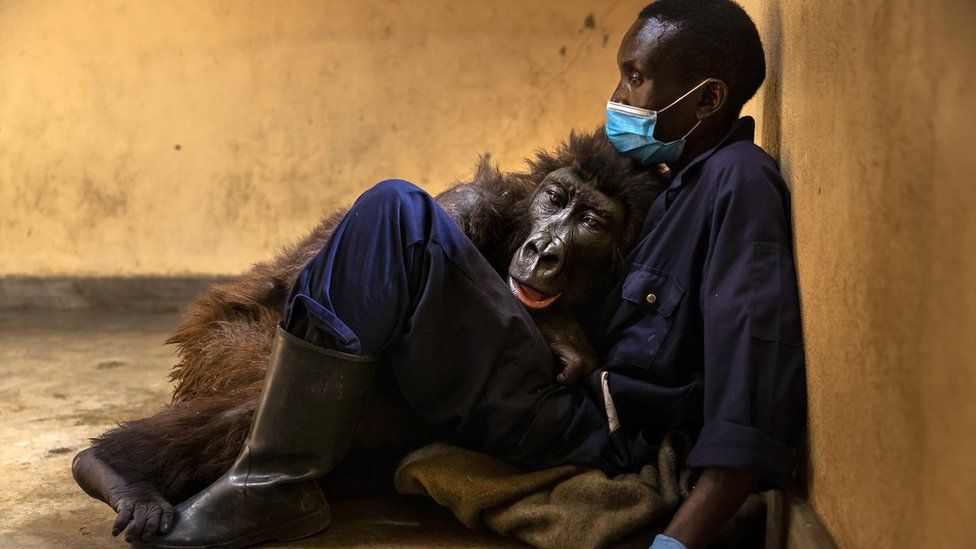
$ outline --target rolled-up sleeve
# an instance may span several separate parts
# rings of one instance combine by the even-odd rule
[[[738,165],[721,169],[711,177],[713,206],[708,247],[701,289],[704,347],[704,424],[688,462],[692,468],[725,467],[750,470],[769,483],[783,487],[790,485],[795,459],[792,451],[806,418],[806,389],[798,291],[792,249],[788,193],[774,165]]]

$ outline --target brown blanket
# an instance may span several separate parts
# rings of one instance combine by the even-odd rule
[[[691,445],[688,437],[680,433],[671,433],[663,440],[656,465],[647,465],[637,474],[627,474],[610,478],[601,471],[575,466],[564,466],[531,472],[525,472],[491,456],[442,443],[430,444],[410,454],[399,464],[395,476],[396,489],[402,494],[428,496],[450,509],[461,522],[473,529],[487,528],[502,535],[511,536],[531,545],[542,548],[648,547],[656,534],[660,532],[691,488],[691,475],[685,464]],[[783,501],[778,494],[753,494],[721,533],[719,546],[744,547],[781,547],[782,532],[779,512],[772,512],[770,503]]]

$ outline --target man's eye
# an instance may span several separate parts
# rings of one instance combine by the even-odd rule
[[[638,86],[642,84],[643,80],[639,72],[635,71],[630,74],[629,81],[632,86]]]

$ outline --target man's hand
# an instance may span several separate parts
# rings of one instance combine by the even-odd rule
[[[687,500],[681,505],[663,534],[678,541],[689,549],[703,548],[713,541],[724,524],[734,515],[745,500],[756,488],[758,481],[758,476],[748,471],[728,468],[707,468],[703,472]]]

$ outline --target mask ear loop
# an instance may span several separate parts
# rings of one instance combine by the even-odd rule
[[[663,112],[681,101],[696,91],[704,85],[712,80],[711,78],[707,78],[684,94],[672,102],[672,103],[657,111],[657,113]],[[679,140],[684,140],[701,124],[702,120],[701,119]]]
[[[683,136],[682,136],[681,140],[685,140],[697,127],[701,124],[702,120],[698,120],[698,122]]]
[[[707,78],[671,103],[663,108],[657,111],[657,113],[661,113],[670,108],[684,99],[700,88],[705,84],[711,81],[713,78]]]

